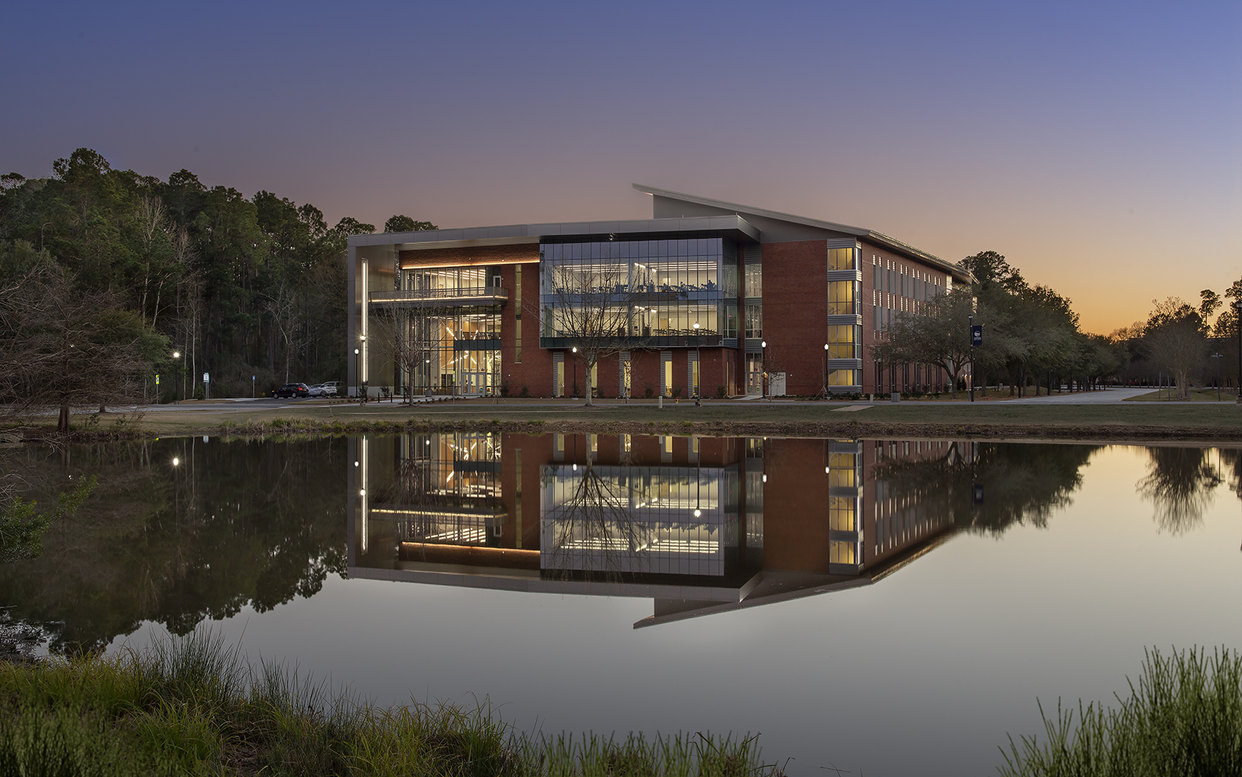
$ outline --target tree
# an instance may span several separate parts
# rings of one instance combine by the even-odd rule
[[[0,363],[8,365],[0,374],[0,400],[20,409],[58,408],[58,432],[68,431],[73,406],[87,404],[102,406],[139,397],[150,370],[150,360],[165,348],[165,340],[146,329],[137,315],[120,307],[117,296],[107,291],[83,292],[65,269],[43,258],[25,269],[0,301]]]
[[[995,286],[1009,293],[1020,293],[1027,285],[1019,270],[1008,263],[1004,256],[994,251],[985,251],[965,258],[959,264],[972,274],[977,291],[986,291]]]
[[[430,362],[436,350],[442,346],[439,340],[440,327],[439,322],[452,315],[452,308],[434,305],[429,299],[426,304],[410,307],[395,305],[371,305],[372,337],[391,346],[396,378],[402,385],[403,393],[407,403],[411,398],[411,390],[418,374],[424,375],[424,388],[430,388]]]
[[[1153,300],[1154,307],[1144,329],[1144,343],[1150,359],[1159,366],[1169,371],[1174,379],[1178,398],[1186,400],[1189,396],[1189,380],[1191,372],[1201,364],[1206,344],[1203,319],[1196,309],[1176,296],[1160,301]]]
[[[394,215],[386,220],[383,231],[386,233],[401,232],[426,231],[439,229],[433,223],[425,221],[418,221],[406,215]]]
[[[573,355],[581,364],[584,372],[586,405],[592,405],[591,375],[597,364],[604,358],[634,346],[634,340],[629,333],[633,298],[629,288],[629,267],[621,262],[596,261],[591,263],[569,263],[549,266],[543,276],[542,309],[540,313],[546,337],[561,339],[569,346]],[[576,386],[577,365],[570,364],[574,379]]]
[[[971,360],[971,337],[968,327],[973,303],[970,288],[958,286],[951,292],[929,300],[922,312],[898,314],[881,342],[873,348],[874,359],[882,365],[929,364],[943,369],[949,376],[956,397],[959,382]]]

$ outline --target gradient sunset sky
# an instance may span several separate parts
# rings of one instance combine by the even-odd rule
[[[983,250],[1000,251],[1029,278],[1071,298],[1085,331],[1105,333],[1145,317],[1153,299],[1174,295],[1197,302],[1199,289],[1223,290],[1242,275],[1242,2],[643,2],[69,3],[51,1],[6,6],[0,60],[0,171],[49,176],[53,160],[84,146],[99,150],[115,166],[162,178],[185,167],[207,184],[270,192],[321,208],[332,223],[346,214],[377,225],[396,212],[449,227],[650,216],[650,201],[631,182],[875,229],[952,261]]]

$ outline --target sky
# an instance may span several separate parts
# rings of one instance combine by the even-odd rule
[[[445,227],[651,217],[651,202],[633,183],[874,229],[953,262],[987,249],[1000,252],[1029,279],[1070,298],[1084,331],[1106,333],[1145,318],[1154,300],[1174,296],[1197,302],[1201,288],[1223,292],[1242,272],[1242,3],[1117,1],[695,2],[404,2],[98,3],[19,0],[6,6],[0,66],[0,169],[32,177],[50,176],[53,160],[93,147],[115,167],[165,179],[182,168],[251,196],[262,189],[322,209],[331,223],[347,215],[377,225],[398,212]]]

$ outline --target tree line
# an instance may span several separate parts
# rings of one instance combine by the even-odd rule
[[[964,385],[973,358],[975,386],[1003,386],[1010,395],[1022,396],[1028,392],[1091,389],[1111,381],[1155,385],[1164,377],[1185,398],[1193,380],[1213,381],[1217,370],[1224,379],[1237,373],[1237,353],[1228,346],[1238,338],[1237,304],[1242,300],[1242,278],[1221,294],[1204,289],[1198,308],[1177,298],[1155,301],[1147,320],[1105,336],[1082,332],[1070,300],[1046,285],[1031,283],[997,251],[986,251],[964,258],[959,264],[971,274],[973,279],[926,303],[920,311],[900,313],[872,352],[882,368],[927,363],[944,369],[956,391]],[[982,345],[971,349],[971,325],[982,326]]]
[[[53,163],[53,176],[31,180],[12,172],[0,177],[0,355],[6,368],[0,372],[0,404],[60,406],[65,427],[70,407],[143,398],[164,400],[203,393],[202,373],[209,373],[212,394],[245,397],[291,380],[341,379],[345,372],[346,269],[343,259],[349,235],[374,233],[375,227],[348,216],[330,226],[319,209],[262,190],[249,199],[232,187],[206,185],[185,168],[163,180],[113,168],[101,154],[82,147]],[[435,226],[399,214],[386,221],[385,231],[428,229]]]
[[[1221,293],[1211,289],[1201,290],[1198,306],[1175,296],[1153,301],[1153,307],[1147,318],[1112,333],[1109,338],[1124,352],[1125,360],[1119,376],[1126,382],[1169,386],[1177,398],[1188,398],[1190,385],[1238,388],[1239,362],[1239,313],[1242,308],[1242,277]]]

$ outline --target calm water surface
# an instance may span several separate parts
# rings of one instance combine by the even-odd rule
[[[8,605],[6,630],[36,629],[46,649],[140,647],[158,637],[209,627],[256,659],[278,659],[381,704],[488,699],[505,720],[524,730],[757,732],[768,760],[785,760],[790,774],[951,775],[994,773],[1007,737],[1040,730],[1036,700],[1109,699],[1137,674],[1146,647],[1242,646],[1236,602],[1242,587],[1242,455],[1233,449],[872,440],[806,440],[456,434],[357,438],[293,443],[229,443],[198,438],[72,449],[55,455],[24,449],[3,453],[3,468],[23,474],[36,491],[63,488],[69,475],[96,474],[100,484],[85,509],[45,534],[43,557],[0,567],[0,605]]]

